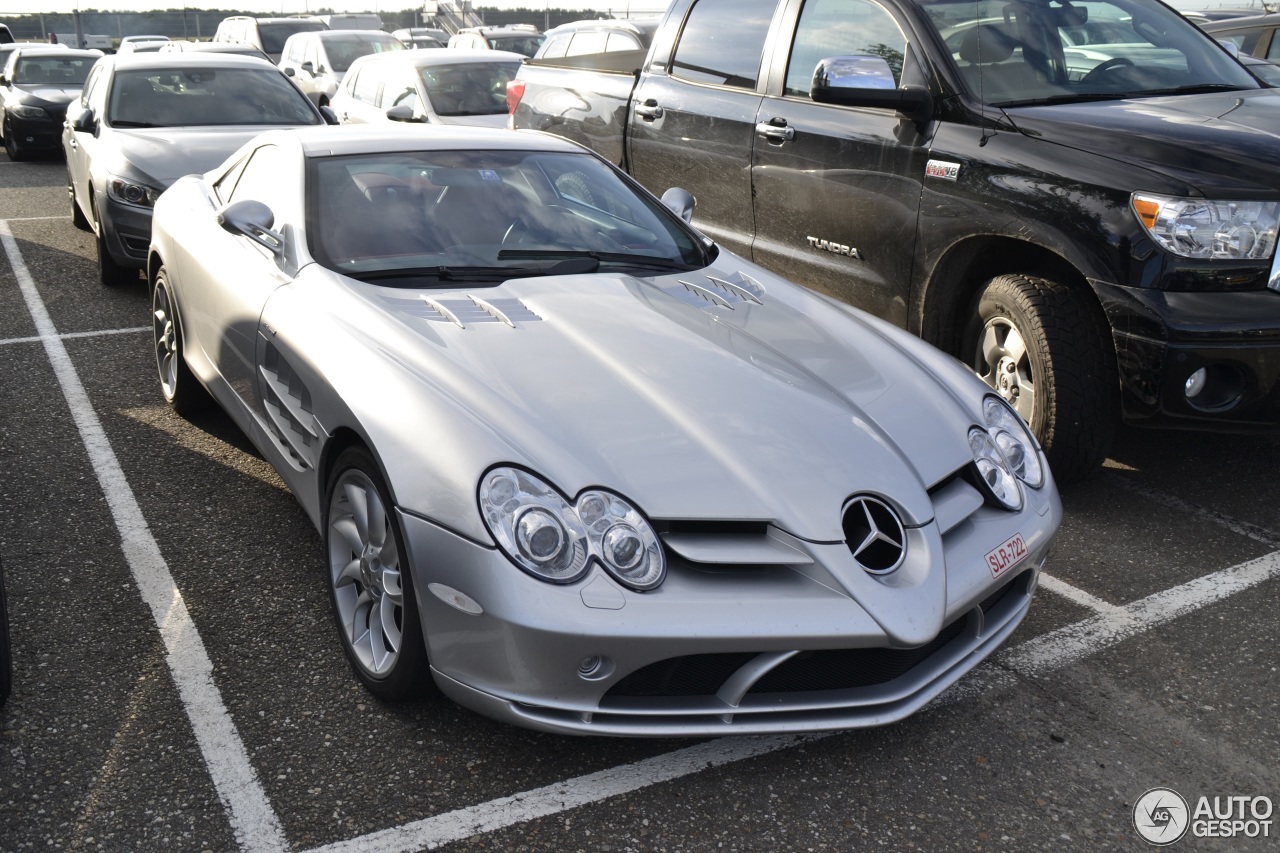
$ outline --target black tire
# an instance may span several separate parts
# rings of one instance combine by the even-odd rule
[[[1106,458],[1115,436],[1119,419],[1119,384],[1112,342],[1100,310],[1076,289],[1048,279],[1020,274],[993,277],[978,293],[963,345],[966,362],[1025,417],[1043,447],[1054,476],[1061,484],[1080,480],[1094,473]]]
[[[24,150],[20,148],[18,141],[10,126],[6,125],[4,129],[4,141],[6,153],[11,161],[22,161],[27,159],[28,153]]]
[[[3,569],[2,563],[0,563],[0,706],[3,706],[11,692],[12,684],[11,646],[8,626],[7,603],[4,586]]]
[[[167,278],[167,270],[162,266],[157,273],[152,291],[153,325],[153,342],[162,395],[178,415],[188,417],[204,409],[210,400],[207,392],[191,371],[185,359],[185,347],[174,294]]]
[[[100,282],[107,287],[121,287],[138,282],[139,273],[137,269],[121,265],[112,258],[106,244],[105,235],[105,224],[100,212],[97,218],[97,237],[96,241],[97,255]]]
[[[399,701],[420,695],[431,684],[421,625],[407,553],[390,496],[376,461],[366,448],[355,445],[339,454],[327,482],[323,528],[327,567],[326,580],[343,649],[357,677],[372,694],[385,701]],[[388,544],[395,550],[388,559]]]
[[[89,232],[93,230],[89,221],[76,200],[74,186],[69,168],[68,167],[67,183],[67,187],[70,204],[73,225],[79,230]]]

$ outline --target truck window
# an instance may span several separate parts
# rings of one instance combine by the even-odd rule
[[[700,0],[689,13],[673,58],[671,75],[687,80],[741,88],[754,89],[757,82],[765,40],[776,4],[775,0]]]
[[[891,67],[895,82],[900,85],[907,40],[893,19],[885,9],[867,0],[808,0],[802,10],[788,67],[784,93],[793,96],[808,96],[815,68],[819,61],[827,57],[853,55],[871,55],[883,57]]]

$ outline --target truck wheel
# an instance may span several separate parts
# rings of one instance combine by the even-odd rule
[[[964,350],[976,372],[1026,419],[1043,447],[1056,479],[1063,484],[1084,478],[1096,470],[1107,456],[1118,424],[1118,380],[1107,329],[1081,296],[1068,286],[1047,279],[1013,273],[992,278],[977,295],[976,309],[969,321]]]

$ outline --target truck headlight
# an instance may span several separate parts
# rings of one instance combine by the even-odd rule
[[[1135,192],[1131,198],[1132,207],[1145,229],[1159,245],[1178,256],[1198,259],[1263,260],[1270,259],[1276,246],[1277,228],[1280,223],[1280,201],[1223,201],[1173,197]]]

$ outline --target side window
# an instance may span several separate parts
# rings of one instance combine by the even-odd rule
[[[1277,60],[1280,56],[1280,37],[1277,37],[1276,32],[1272,30],[1271,39],[1268,48],[1266,58],[1273,61]],[[1242,52],[1249,52],[1244,49],[1242,44]]]
[[[248,160],[248,156],[239,161],[213,184],[215,194],[222,203],[226,204]]]
[[[354,88],[351,93],[355,99],[368,104],[376,104],[381,80],[381,75],[376,67],[372,64],[368,64],[362,70]]]
[[[302,62],[311,62],[313,70],[319,70],[320,66],[319,59],[319,48],[317,39],[307,39],[305,49],[302,54]]]
[[[604,49],[607,52],[631,50],[637,50],[642,49],[642,45],[635,37],[628,33],[613,32],[608,35],[606,46]]]
[[[671,75],[687,80],[748,89],[755,89],[760,69],[764,44],[777,0],[700,0],[693,7],[682,30],[672,63]]]
[[[605,50],[606,33],[598,31],[596,32],[580,32],[574,36],[568,51],[567,55],[572,56],[601,53]]]
[[[240,173],[227,199],[228,202],[244,199],[253,199],[264,203],[279,215],[281,202],[285,198],[286,188],[293,184],[286,179],[287,172],[285,159],[277,146],[265,145],[254,151]]]
[[[870,55],[884,58],[892,71],[896,84],[901,84],[904,57],[907,51],[907,40],[893,18],[885,9],[869,0],[806,0],[796,31],[783,94],[807,97],[811,88],[813,73],[818,62],[825,57],[852,55]]]
[[[104,76],[102,67],[94,67],[90,72],[89,76],[82,90],[80,98],[80,105],[83,107],[89,107],[92,96]]]
[[[565,56],[572,36],[571,34],[556,36],[548,41],[544,49],[543,54],[543,58],[555,58]]]

